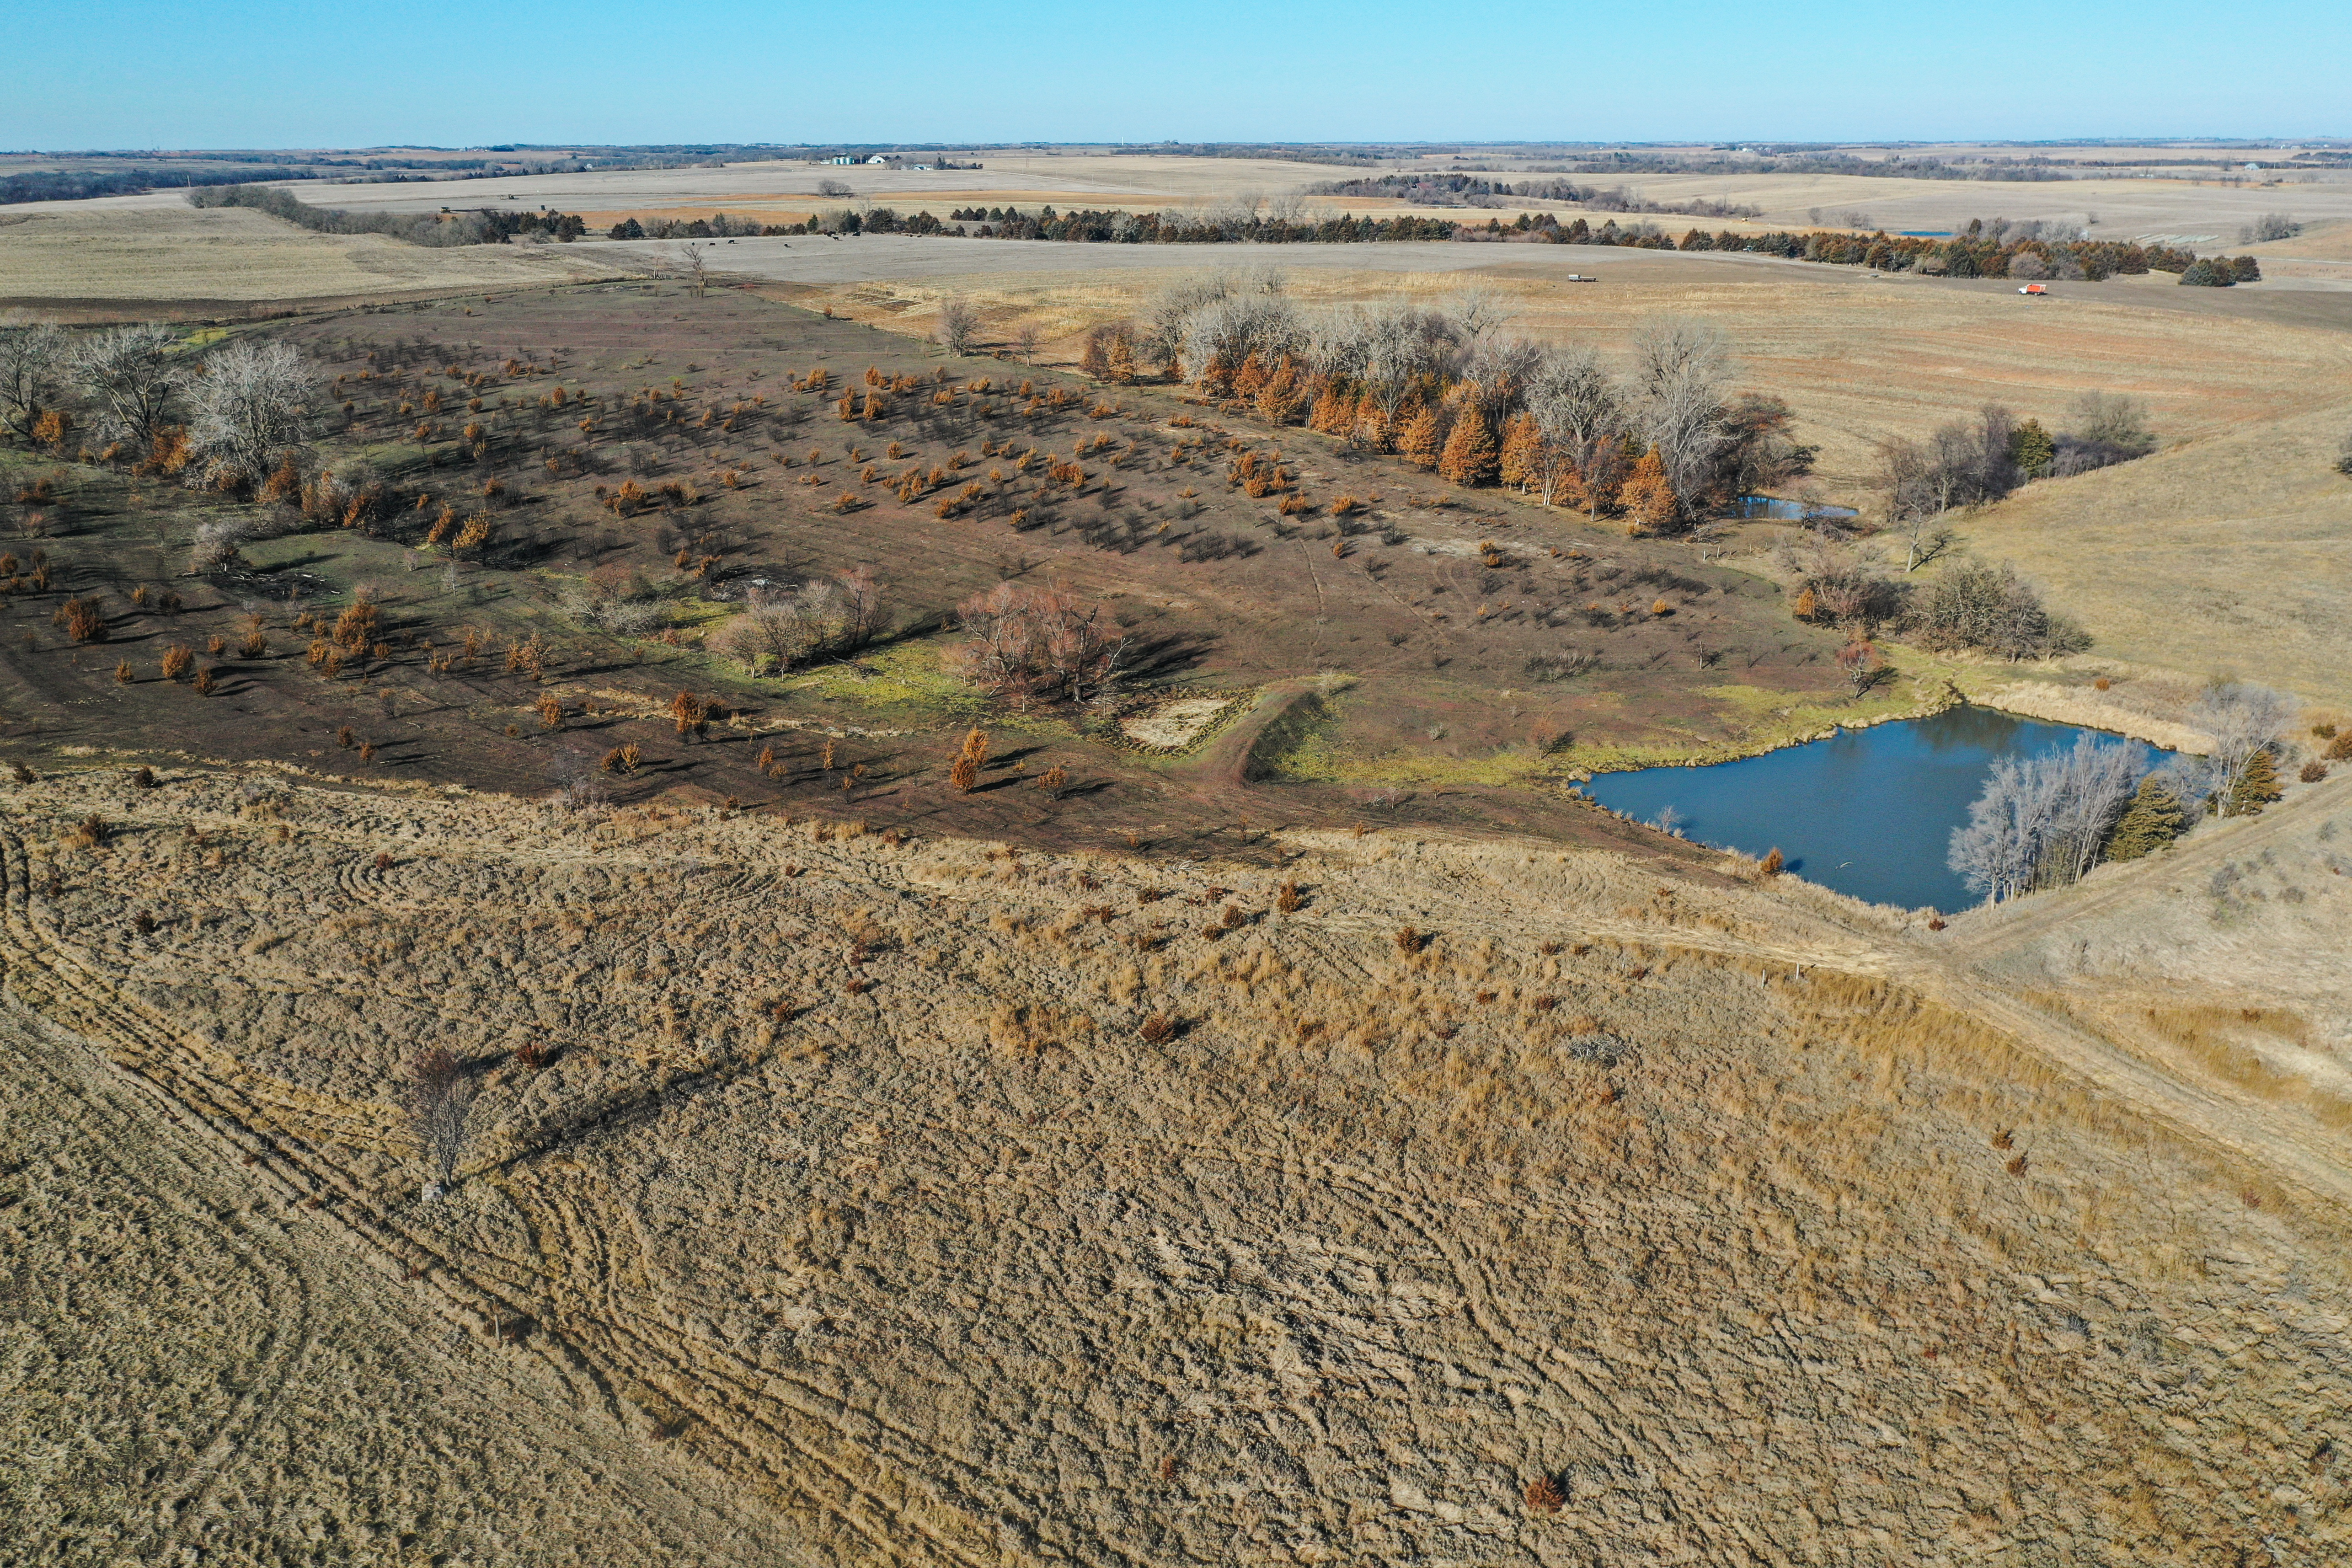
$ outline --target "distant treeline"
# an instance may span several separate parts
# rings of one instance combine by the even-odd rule
[[[926,212],[903,220],[886,208],[840,218],[841,232],[963,233],[976,237],[1095,243],[1363,243],[1378,241],[1509,241],[1689,251],[1732,251],[1943,276],[2096,280],[2116,274],[2185,273],[2198,261],[2193,253],[2163,246],[2044,236],[2040,226],[1977,220],[1950,238],[1822,231],[1710,234],[1695,226],[1677,240],[1651,222],[1620,226],[1612,217],[1596,228],[1580,216],[1564,225],[1551,213],[1521,213],[1510,223],[1491,217],[1483,225],[1427,216],[1347,217],[1297,222],[1261,216],[1223,223],[1199,214],[1080,210],[1059,215],[1049,205],[1032,215],[1007,206],[954,209],[944,225]]]
[[[187,200],[196,207],[236,206],[258,210],[316,232],[344,235],[376,234],[422,246],[441,247],[507,243],[519,235],[536,234],[567,243],[585,233],[585,226],[575,214],[476,211],[450,214],[358,213],[310,205],[284,190],[267,185],[237,184],[190,191]]]
[[[2032,182],[2060,181],[2072,178],[2064,164],[2042,157],[1989,159],[1979,163],[1954,163],[1932,157],[1894,156],[1878,161],[1836,153],[1805,153],[1739,157],[1615,152],[1573,160],[1566,167],[1565,173],[1665,175],[1690,174],[1732,175],[1768,174],[1838,174],[1888,178]]]
[[[1419,156],[1418,151],[1401,148],[1365,147],[1356,148],[1315,145],[1195,143],[1166,143],[1116,146],[1108,150],[1111,155],[1175,155],[1204,158],[1255,159],[1352,166],[1375,166],[1383,157]]]
[[[1530,180],[1513,183],[1468,174],[1412,174],[1324,182],[1308,188],[1311,195],[1395,198],[1421,205],[1508,208],[1516,200],[1531,199],[1576,204],[1604,211],[1732,217],[1758,216],[1761,208],[1706,198],[1671,205],[1647,201],[1619,187],[1581,186],[1568,179]]]
[[[1405,215],[1386,218],[1337,216],[1311,221],[1257,216],[1237,218],[1187,211],[1133,213],[1121,210],[1084,209],[1058,215],[1050,205],[1030,216],[1013,208],[963,208],[950,214],[950,222],[978,223],[978,228],[963,230],[977,237],[1100,243],[1346,243],[1381,240],[1433,241],[1451,239],[1466,226],[1450,220]],[[879,210],[866,219],[866,230],[877,233],[874,219],[892,216]],[[912,223],[929,218],[922,213]]]
[[[252,179],[250,171],[211,171],[145,167],[117,170],[35,172],[0,176],[0,205],[79,199],[101,196],[139,194],[152,189],[232,185]],[[276,178],[306,179],[318,177],[309,171],[289,171]]]

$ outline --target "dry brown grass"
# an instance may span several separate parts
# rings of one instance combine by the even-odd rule
[[[1206,1562],[1271,1557],[1277,1532],[1345,1556],[1620,1562],[1624,1542],[1702,1560],[1721,1542],[1994,1540],[2053,1517],[2115,1561],[2202,1564],[2217,1542],[2295,1541],[2315,1564],[2343,1550],[2344,1515],[2280,1499],[2271,1479],[2300,1468],[2351,1393],[2330,1319],[2280,1308],[2281,1290],[2340,1291],[2342,1216],[2148,1122],[1978,1013],[1875,972],[1910,953],[1861,914],[1779,880],[1752,885],[1527,842],[1290,833],[1295,869],[1055,855],[653,803],[593,822],[485,796],[283,786],[265,823],[234,779],[188,773],[162,799],[92,775],[13,791],[7,851],[39,891],[5,930],[11,982],[26,1004],[90,1037],[86,1071],[131,1071],[263,1165],[327,1261],[368,1262],[473,1331],[431,1366],[465,1395],[547,1367],[581,1380],[564,1419],[657,1429],[803,1561],[930,1563],[983,1555],[1011,1518],[1037,1562],[1161,1561],[1172,1539]],[[423,1209],[394,1087],[416,1040],[438,1040],[481,1075],[477,1143],[446,1205]],[[100,879],[55,847],[59,829],[93,814],[125,822]],[[217,1461],[231,1483],[268,1495],[275,1436]],[[331,1436],[318,1439],[362,1477],[412,1462]],[[68,1467],[61,1493],[95,1500],[113,1471]],[[2146,1389],[2195,1390],[2189,1426]],[[1312,903],[1252,924],[1301,879]],[[35,1429],[63,1430],[76,1406],[46,1399]],[[271,1313],[238,1300],[223,1318],[258,1330]],[[312,1429],[272,1408],[256,1433]]]
[[[2352,540],[2352,483],[2328,467],[2352,416],[2340,369],[2322,384],[2288,376],[2269,410],[2248,407],[2232,427],[2201,432],[2203,438],[2116,469],[2033,486],[1964,526],[1978,552],[2013,560],[2098,634],[2100,654],[2199,675],[2223,675],[2281,685],[2326,703],[2352,700],[2352,653],[2339,629],[2352,621],[2352,576],[2339,568]],[[2312,348],[2340,356],[2341,346],[2315,337]]]

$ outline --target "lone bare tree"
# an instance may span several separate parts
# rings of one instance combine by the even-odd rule
[[[0,318],[0,427],[26,441],[56,390],[66,354],[65,338],[55,327],[19,317]]]
[[[979,310],[968,300],[950,298],[942,302],[940,313],[938,339],[950,353],[961,356],[969,353],[974,346],[981,322]]]
[[[1473,286],[1458,292],[1448,304],[1447,313],[1457,326],[1464,339],[1474,344],[1489,333],[1498,329],[1508,320],[1509,312],[1498,295],[1486,287]]]
[[[680,246],[678,255],[679,262],[690,284],[698,295],[706,294],[708,284],[708,246],[688,243]]]
[[[1717,457],[1726,442],[1725,404],[1732,369],[1728,342],[1718,328],[1691,317],[1667,316],[1645,321],[1633,335],[1633,385],[1640,433],[1656,447],[1679,507],[1685,511],[1696,506],[1713,477]]]
[[[448,1049],[435,1047],[421,1051],[412,1064],[408,1098],[410,1112],[427,1175],[422,1196],[430,1201],[444,1196],[454,1179],[456,1167],[465,1143],[467,1121],[477,1086]]]
[[[274,342],[236,344],[210,355],[185,384],[192,410],[191,438],[196,451],[208,460],[208,477],[217,479],[233,476],[253,483],[269,472],[282,455],[303,445],[308,429],[309,402],[320,379],[311,362],[288,344]]]
[[[2192,712],[2190,721],[2211,736],[2213,746],[2206,761],[2212,794],[2218,798],[2221,816],[2238,815],[2238,787],[2258,754],[2266,752],[2292,724],[2298,706],[2293,699],[2273,689],[2251,684],[2231,682],[2210,688]]]
[[[71,372],[83,389],[105,408],[104,425],[110,434],[142,444],[152,442],[167,426],[169,405],[184,377],[172,353],[179,335],[165,326],[137,324],[114,329],[81,342],[70,356]]]

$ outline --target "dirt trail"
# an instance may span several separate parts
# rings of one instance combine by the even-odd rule
[[[2248,858],[2342,806],[2352,787],[2348,780],[2227,832],[2200,836],[2168,858],[2124,870],[2103,887],[2036,900],[2000,921],[1964,920],[1951,936],[1900,936],[1861,919],[1785,908],[1764,934],[1736,933],[1689,921],[1614,919],[1582,911],[1560,924],[1562,937],[1787,965],[1792,973],[1816,968],[1884,979],[1990,1025],[2092,1088],[2105,1100],[2139,1112],[2193,1140],[2206,1142],[2308,1194],[2352,1213],[2352,1165],[2342,1140],[2324,1129],[2286,1122],[2263,1098],[2217,1083],[2183,1081],[2123,1047],[2024,999],[1990,967],[2001,957],[2075,920],[2148,897],[2150,882],[2200,877],[2223,859]],[[1452,848],[1453,868],[1429,886],[1462,880],[1465,897],[1443,903],[1433,899],[1398,912],[1451,936],[1509,940],[1528,926],[1495,917],[1491,887],[1473,897],[1466,879],[1482,859],[1466,843]]]

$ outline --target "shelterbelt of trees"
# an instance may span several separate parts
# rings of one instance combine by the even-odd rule
[[[984,237],[1089,243],[1362,243],[1390,241],[1551,243],[1688,251],[1737,251],[1821,262],[1958,277],[2096,279],[2158,271],[2185,274],[2199,259],[2189,250],[2048,231],[2039,225],[1979,219],[1948,237],[1826,230],[1710,233],[1694,226],[1677,239],[1653,222],[1604,220],[1597,229],[1582,216],[1563,223],[1552,213],[1522,213],[1510,222],[1494,216],[1482,223],[1423,216],[1288,217],[1277,215],[1221,216],[1215,212],[1138,212],[1083,208],[1060,214],[1047,205],[1028,214],[1013,207],[955,208],[943,222],[927,212],[903,218],[887,208],[831,216],[810,226],[850,233],[946,233]]]

